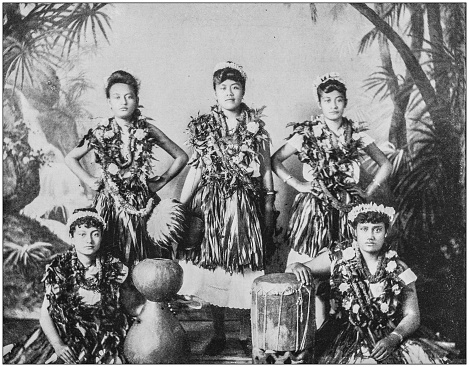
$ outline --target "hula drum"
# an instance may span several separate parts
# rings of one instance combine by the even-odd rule
[[[252,299],[251,316],[253,359],[255,364],[255,353],[263,355],[270,352],[300,352],[313,347],[316,328],[314,303],[315,299],[315,287],[303,285],[297,280],[295,275],[291,273],[275,273],[262,276],[255,279],[252,286]]]

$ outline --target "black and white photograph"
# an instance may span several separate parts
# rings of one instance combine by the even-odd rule
[[[14,364],[466,364],[466,62],[467,34],[466,3],[213,2],[3,3],[3,105],[2,109],[3,283],[2,363]]]

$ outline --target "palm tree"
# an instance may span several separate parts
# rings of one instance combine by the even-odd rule
[[[69,56],[73,49],[79,48],[90,32],[96,46],[99,32],[109,42],[105,27],[110,27],[109,16],[102,12],[102,8],[107,4],[99,3],[33,3],[29,4],[13,3],[5,3],[3,7],[3,17],[4,21],[3,30],[3,75],[4,85],[12,77],[14,86],[22,86],[26,79],[33,83],[32,71],[40,64],[55,66],[65,57]]]
[[[363,53],[374,41],[375,39],[379,39],[379,47],[383,70],[372,74],[365,84],[368,90],[373,89],[377,89],[376,95],[382,93],[382,99],[390,97],[394,106],[389,135],[389,141],[398,149],[404,149],[407,145],[407,128],[405,115],[414,86],[410,72],[407,70],[405,76],[396,75],[394,71],[389,45],[387,38],[375,27],[360,40],[359,53]],[[416,59],[420,60],[424,31],[424,11],[422,4],[414,3],[375,3],[375,12],[379,15],[391,25],[399,26],[402,14],[407,10],[410,12],[410,21],[404,32],[409,34],[411,40],[410,47]]]
[[[371,75],[366,84],[367,88],[375,88],[376,94],[384,98],[391,98],[395,107],[391,127],[390,138],[406,151],[407,170],[395,182],[394,191],[396,198],[398,214],[396,218],[401,248],[406,256],[421,267],[421,271],[429,277],[439,274],[446,279],[445,287],[451,290],[448,298],[452,304],[450,312],[461,315],[449,318],[460,319],[459,333],[456,337],[463,347],[465,343],[464,321],[465,309],[455,309],[464,304],[465,272],[464,250],[465,238],[464,174],[465,168],[465,94],[466,88],[465,71],[465,31],[466,8],[464,4],[376,4],[374,10],[362,3],[351,3],[351,5],[369,20],[376,27],[362,39],[359,51],[363,51],[375,38],[379,41],[382,70]],[[400,76],[394,72],[389,53],[388,41],[392,43],[406,65],[406,76]],[[407,28],[410,35],[410,44],[392,28],[398,29],[400,16],[403,10],[410,11],[410,23]],[[419,110],[409,127],[405,126],[404,112]],[[429,37],[428,41],[424,39],[425,30],[424,25],[425,16]],[[448,247],[456,250],[448,252]]]

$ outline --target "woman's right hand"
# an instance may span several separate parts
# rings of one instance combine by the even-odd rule
[[[311,269],[301,263],[296,262],[287,266],[285,273],[292,273],[296,275],[297,280],[301,282],[302,284],[309,285],[312,283],[313,279]]]
[[[59,358],[65,362],[65,364],[76,364],[77,362],[77,358],[72,350],[69,346],[64,343],[61,343],[54,346],[55,353],[56,353],[58,358]]]
[[[297,181],[292,187],[296,189],[298,192],[307,193],[316,193],[321,192],[321,189],[318,183],[314,181],[311,182],[307,181],[305,182]]]

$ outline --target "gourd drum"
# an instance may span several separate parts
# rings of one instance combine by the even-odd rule
[[[315,295],[315,287],[303,285],[297,280],[295,275],[290,273],[276,273],[262,276],[255,279],[252,286],[252,296],[251,319],[253,353],[256,348],[265,351],[301,351],[313,346],[316,326],[314,305]]]

